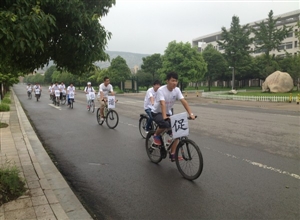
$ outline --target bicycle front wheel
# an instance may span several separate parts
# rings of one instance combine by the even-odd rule
[[[66,96],[63,96],[61,102],[62,105],[65,105],[66,101]]]
[[[149,158],[152,162],[158,164],[163,158],[161,152],[161,148],[153,144],[153,136],[155,132],[156,131],[149,131],[146,137],[146,151]]]
[[[92,112],[94,113],[95,109],[95,105],[94,101],[91,101],[91,106],[90,107]]]
[[[105,120],[101,120],[100,113],[100,108],[98,108],[96,114],[97,121],[99,125],[102,125],[104,121]]]
[[[119,119],[118,113],[114,110],[110,109],[107,114],[106,116],[106,120],[107,126],[111,129],[113,129],[118,125]]]
[[[183,177],[189,180],[194,180],[198,178],[201,174],[203,169],[203,159],[202,154],[197,144],[193,141],[189,139],[182,139],[179,143],[176,149],[175,157],[176,165],[179,171]],[[180,160],[177,159],[180,158]]]

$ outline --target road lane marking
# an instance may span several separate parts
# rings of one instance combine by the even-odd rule
[[[50,106],[55,108],[59,110],[62,110],[60,107],[56,106],[53,104],[47,104]]]
[[[300,180],[300,175],[292,173],[276,168],[260,163],[252,161],[251,160],[237,157],[237,156],[226,153],[224,153],[220,151],[211,149],[212,148],[205,147],[206,149],[215,151],[228,157],[230,157],[234,159],[238,159],[248,163],[254,166],[258,166],[260,168],[266,169],[271,171],[286,175]]]

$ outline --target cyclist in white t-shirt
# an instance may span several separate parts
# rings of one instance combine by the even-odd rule
[[[91,92],[95,92],[94,88],[91,86],[91,82],[88,82],[86,88],[85,86],[84,92],[86,93],[87,103],[87,109],[89,109],[89,102],[90,98],[89,93]]]
[[[166,128],[171,128],[170,121],[165,119],[168,119],[171,114],[172,116],[172,108],[176,100],[180,100],[182,104],[187,112],[190,118],[194,120],[195,118],[194,114],[192,113],[190,108],[181,91],[177,86],[178,82],[178,74],[174,72],[167,73],[167,84],[161,87],[157,90],[157,94],[156,98],[155,103],[152,109],[152,114],[153,120],[157,123],[158,127],[153,137],[154,143],[159,146],[161,145],[161,134]],[[172,162],[175,161],[175,151],[178,144],[180,140],[175,140],[171,147],[171,151],[170,158]]]
[[[73,93],[74,96],[75,94],[75,86],[74,88],[73,83],[70,83],[70,86],[67,87],[67,92],[66,90],[67,94],[68,106],[70,105],[70,99],[69,94],[72,93]]]
[[[98,95],[100,96],[99,101],[101,103],[100,108],[100,117],[103,122],[104,118],[104,112],[105,102],[107,101],[108,95],[110,92],[112,96],[113,94],[114,96],[113,88],[111,84],[110,83],[110,79],[108,77],[104,77],[104,82],[99,85],[99,91]],[[102,100],[103,102],[103,103],[101,102]]]
[[[158,88],[162,85],[161,84],[159,80],[155,80],[153,84],[153,87],[149,88],[146,93],[144,100],[144,109],[148,116],[149,116],[145,129],[146,133],[148,133],[149,129],[150,124],[151,125],[153,118],[152,119],[151,109],[153,108],[155,99],[156,97]]]
[[[32,87],[30,83],[29,82],[26,88],[27,94],[29,98],[30,93],[32,93],[33,88]]]

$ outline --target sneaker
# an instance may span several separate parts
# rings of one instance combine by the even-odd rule
[[[145,133],[148,134],[150,132],[147,130],[145,130]]]
[[[174,162],[175,160],[175,154],[170,154],[169,159],[170,157],[171,162]],[[180,161],[184,159],[180,156],[178,156],[178,161]]]
[[[102,117],[99,119],[102,121],[104,121],[104,118]]]
[[[155,135],[154,134],[153,139],[154,144],[159,146],[162,145],[160,136]]]

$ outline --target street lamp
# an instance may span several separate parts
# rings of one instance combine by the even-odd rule
[[[229,66],[229,69],[232,69],[232,91],[234,88],[234,83],[235,79],[234,74],[234,67]]]

